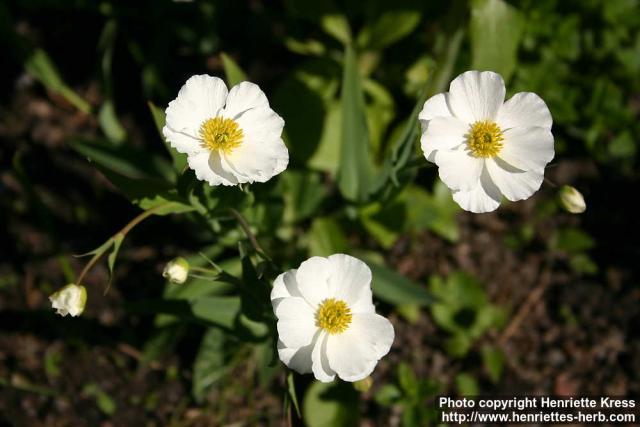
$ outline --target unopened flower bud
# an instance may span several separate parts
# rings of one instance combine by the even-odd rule
[[[163,272],[163,276],[170,282],[174,284],[183,284],[187,279],[189,271],[189,264],[187,260],[181,257],[179,257],[174,259],[167,263],[165,267]]]
[[[563,185],[559,191],[559,197],[562,205],[568,212],[576,214],[584,212],[586,209],[586,204],[583,196],[578,190],[571,186]]]
[[[86,287],[72,283],[67,285],[51,295],[49,298],[53,308],[57,310],[56,313],[65,316],[69,314],[74,317],[79,316],[84,310],[87,297]]]
[[[353,384],[354,388],[358,391],[365,393],[370,389],[373,384],[373,382],[372,377],[368,376],[363,379],[355,382]]]

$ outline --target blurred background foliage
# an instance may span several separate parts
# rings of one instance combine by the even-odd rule
[[[551,386],[522,373],[530,347],[506,345],[524,316],[548,288],[579,282],[610,296],[598,300],[615,306],[619,298],[638,301],[633,257],[637,256],[635,219],[628,208],[638,188],[637,139],[640,129],[640,8],[637,0],[403,1],[158,1],[21,0],[0,3],[0,40],[3,56],[0,102],[2,241],[0,280],[2,343],[0,347],[0,404],[5,421],[27,424],[32,419],[95,422],[111,418],[119,425],[139,424],[141,418],[155,425],[217,425],[239,420],[248,424],[279,423],[302,416],[307,425],[351,425],[362,417],[383,425],[426,426],[438,419],[431,402],[438,393],[469,395],[498,390],[558,392],[558,382]],[[521,91],[536,92],[547,102],[554,118],[556,157],[548,172],[552,183],[527,202],[507,205],[477,220],[460,210],[418,150],[416,116],[426,97],[446,90],[451,79],[467,69],[495,70],[506,79],[508,96]],[[273,358],[273,325],[268,308],[251,293],[266,288],[275,273],[248,246],[228,207],[243,213],[264,249],[282,269],[294,267],[307,256],[347,252],[365,259],[374,272],[374,294],[399,331],[392,355],[377,369],[373,389],[361,394],[347,384],[324,385],[286,375]],[[275,180],[243,189],[207,187],[184,170],[185,158],[166,145],[158,131],[164,123],[164,108],[189,76],[204,73],[225,77],[230,86],[245,79],[258,83],[286,122],[284,138],[291,155],[290,168]],[[83,263],[69,255],[94,248],[143,210],[157,208],[155,217],[132,231],[126,243],[117,234],[101,248],[111,254],[107,265],[88,276],[89,307],[82,319],[54,319],[45,296],[73,278]],[[231,276],[226,281],[192,277],[185,286],[165,285],[159,276],[163,263],[180,254],[197,267],[208,267],[211,260]],[[561,328],[592,327],[576,301],[559,291],[547,320]],[[554,196],[553,183],[574,185],[587,197],[587,213],[580,218],[562,213]],[[635,310],[608,319],[628,341],[638,335],[628,326],[639,319]],[[32,366],[10,349],[32,339]],[[637,369],[625,388],[622,393],[638,392]],[[636,359],[622,363],[624,376],[638,367]],[[577,390],[603,393],[611,375],[596,383],[602,388]],[[119,380],[91,374],[98,366]],[[67,400],[78,393],[82,399],[77,407]],[[114,287],[102,296],[113,272]],[[94,358],[96,350],[106,351],[105,360]]]

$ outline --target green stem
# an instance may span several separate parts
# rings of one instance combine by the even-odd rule
[[[267,261],[272,262],[271,258],[267,255],[258,242],[255,236],[251,231],[248,223],[244,217],[238,211],[233,208],[229,208],[229,211],[234,218],[236,219],[246,235],[248,239],[255,251]]]
[[[109,238],[113,243],[121,234],[121,238],[127,235],[128,232],[145,219],[159,211],[175,203],[176,202],[168,202],[144,211],[135,217],[120,230]],[[108,248],[113,245],[106,245],[104,248],[96,253],[82,270],[76,282],[77,285],[80,285],[85,276],[101,257],[106,253]]]

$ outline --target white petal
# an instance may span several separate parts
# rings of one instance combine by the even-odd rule
[[[296,280],[301,293],[306,301],[313,307],[317,307],[323,300],[334,297],[334,293],[329,286],[329,280],[332,266],[327,258],[319,257],[312,257],[303,262],[297,270],[296,275]]]
[[[236,119],[243,113],[250,109],[264,107],[270,107],[266,96],[259,86],[253,83],[244,81],[240,83],[232,88],[229,93],[226,101],[226,105],[222,114],[225,117]]]
[[[335,291],[334,295],[337,299],[345,301],[353,311],[353,305],[358,302],[362,295],[367,296],[367,291],[371,289],[372,274],[370,268],[362,261],[354,257],[343,254],[335,254],[328,257],[330,263],[331,275],[329,279],[329,288]]]
[[[523,171],[515,168],[498,158],[488,159],[486,163],[487,169],[493,181],[507,199],[514,201],[523,200],[528,198],[539,189],[544,179],[543,173],[534,171]]]
[[[440,150],[435,153],[435,162],[438,166],[440,179],[452,190],[457,190],[468,191],[476,187],[483,169],[484,159],[473,156],[466,147],[455,150]]]
[[[450,110],[447,104],[448,93],[440,93],[430,98],[424,103],[423,108],[419,114],[418,118],[422,122],[427,122],[437,117],[451,117],[452,115]]]
[[[238,184],[237,178],[222,167],[220,156],[217,152],[210,152],[206,150],[195,154],[188,155],[187,160],[189,166],[195,173],[196,177],[200,180],[208,182],[211,186],[220,185],[234,185]]]
[[[202,146],[202,140],[189,134],[175,131],[167,125],[162,130],[164,136],[171,146],[181,153],[195,154],[204,150]]]
[[[278,301],[274,308],[275,315],[278,318],[277,327],[279,339],[288,347],[299,348],[310,344],[318,329],[315,324],[314,312],[304,299],[295,297],[285,298]]]
[[[372,372],[380,358],[387,354],[394,340],[394,332],[393,327],[387,319],[376,314],[355,314],[348,330],[341,334],[329,336],[327,343],[327,354],[330,367],[335,370],[339,377],[347,381],[356,381],[364,378]]]
[[[326,332],[322,331],[315,340],[315,344],[312,351],[312,370],[316,379],[322,382],[332,382],[335,378],[335,372],[329,365],[327,355],[327,341],[328,335]]]
[[[297,269],[292,269],[283,273],[276,277],[274,281],[273,286],[270,297],[272,301],[279,298],[284,298],[293,296],[298,297],[302,297],[295,278]]]
[[[466,135],[469,130],[469,124],[465,123],[454,117],[436,117],[429,121],[424,132],[423,132],[420,140],[422,149],[425,156],[428,160],[434,150],[448,150],[453,149],[466,142]]]
[[[554,139],[550,130],[542,127],[518,127],[504,131],[504,145],[498,156],[512,166],[524,171],[535,170],[543,170],[546,166],[554,157]]]
[[[481,213],[493,211],[500,205],[501,197],[501,193],[497,186],[494,184],[485,168],[480,176],[480,180],[476,188],[468,191],[453,191],[453,199],[465,210],[477,213]]]
[[[284,343],[279,340],[277,346],[278,354],[281,361],[291,369],[301,374],[304,374],[312,372],[312,360],[311,355],[315,342],[300,348],[294,348],[286,347]]]
[[[533,126],[542,127],[550,130],[552,126],[552,119],[551,114],[546,104],[537,94],[528,92],[524,92],[516,94],[502,105],[497,116],[497,124],[504,130],[516,127],[531,127]]]
[[[228,92],[226,86],[222,80],[216,77],[205,75],[195,75],[188,79],[186,83],[181,88],[176,99],[171,101],[166,111],[166,125],[176,132],[182,132],[197,137],[201,124],[206,120],[216,116],[223,107]]]
[[[245,141],[246,139],[255,143],[261,143],[268,141],[277,140],[281,138],[284,125],[284,120],[270,108],[255,108],[248,111],[236,120],[242,129]]]
[[[359,295],[355,301],[349,303],[349,307],[352,313],[375,313],[375,307],[373,303],[372,295],[372,291],[369,286],[361,291]]]
[[[266,182],[274,176],[282,172],[287,167],[289,158],[288,151],[281,138],[262,141],[248,140],[243,141],[242,145],[234,150],[230,153],[224,155],[224,160],[227,167],[231,170],[240,182]]]
[[[494,120],[498,112],[504,101],[505,93],[505,87],[503,79],[499,74],[488,71],[483,72],[473,71],[467,71],[457,77],[451,82],[449,96],[449,106],[454,115],[460,119],[469,123],[485,120]]]

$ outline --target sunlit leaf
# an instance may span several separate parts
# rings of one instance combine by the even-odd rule
[[[227,82],[230,87],[234,86],[243,81],[248,81],[247,77],[245,73],[239,66],[230,56],[223,52],[221,53],[221,57],[226,77]]]
[[[364,201],[370,193],[373,180],[374,169],[367,125],[364,101],[360,76],[358,72],[355,52],[351,46],[347,46],[345,53],[345,61],[342,92],[342,136],[341,141],[340,164],[338,174],[338,185],[343,196],[349,200],[358,201]]]
[[[517,52],[524,29],[524,19],[519,11],[502,0],[471,0],[471,7],[470,34],[471,38],[472,69],[481,70],[489,70],[499,72],[507,82],[515,68],[517,61]]]
[[[209,328],[204,335],[201,341],[193,366],[192,393],[197,403],[202,403],[207,394],[210,390],[224,375],[227,371],[227,367],[225,361],[225,335],[219,328]]]

